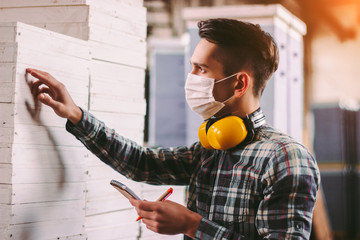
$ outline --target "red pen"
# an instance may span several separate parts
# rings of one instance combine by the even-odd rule
[[[164,201],[173,193],[173,189],[170,187],[166,192],[159,197],[156,201]],[[138,221],[143,218],[140,216],[139,216],[136,221]]]

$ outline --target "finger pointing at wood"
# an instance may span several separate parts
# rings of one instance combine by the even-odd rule
[[[28,73],[29,73],[36,78],[40,80],[40,82],[41,82],[49,86],[50,87],[55,87],[61,83],[58,81],[52,76],[49,73],[41,71],[40,70],[27,68],[26,71]]]
[[[65,86],[65,85],[58,81],[50,74],[36,69],[31,69],[29,68],[25,71],[30,74],[39,80],[32,83],[28,83],[31,85],[31,92],[39,101],[52,108],[57,115],[64,118],[68,118],[72,123],[76,125],[80,121],[82,117],[82,112],[79,107],[75,104]]]

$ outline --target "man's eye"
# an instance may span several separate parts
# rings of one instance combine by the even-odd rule
[[[205,69],[201,67],[199,67],[199,71],[202,73],[205,73]]]

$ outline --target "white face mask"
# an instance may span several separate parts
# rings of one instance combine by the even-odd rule
[[[221,82],[230,78],[237,74],[237,73],[222,79],[215,82],[215,79],[211,78],[201,77],[203,76],[196,75],[189,73],[185,84],[185,88],[186,100],[189,106],[193,111],[201,116],[205,120],[206,120],[213,116],[224,107],[226,102],[232,98],[232,96],[223,102],[219,102],[215,100],[213,94],[214,84]]]

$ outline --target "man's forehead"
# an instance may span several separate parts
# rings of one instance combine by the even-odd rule
[[[190,61],[191,61],[192,64],[201,65],[199,66],[204,65],[208,66],[211,65],[211,62],[215,61],[214,54],[215,56],[216,52],[218,49],[217,45],[208,41],[202,38],[196,47]]]

